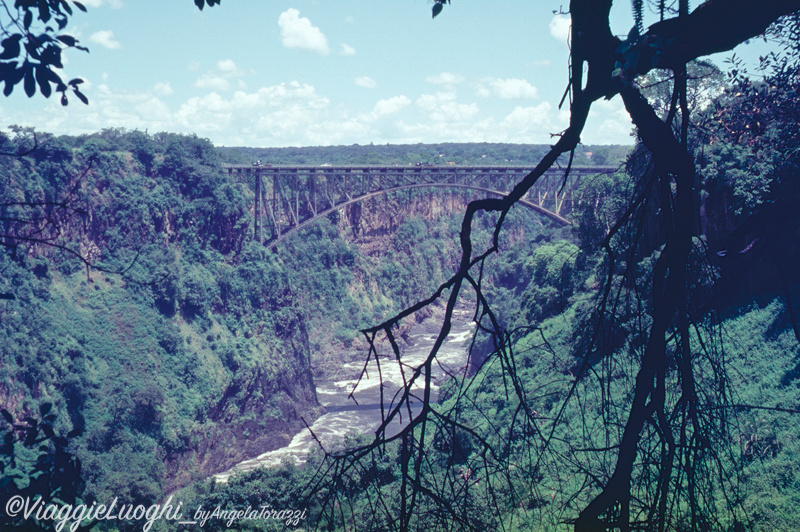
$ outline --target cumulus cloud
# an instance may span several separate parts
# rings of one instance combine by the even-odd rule
[[[244,73],[231,59],[225,59],[217,61],[215,68],[207,71],[195,81],[195,87],[217,91],[229,91],[235,88],[244,88],[245,85],[242,79]]]
[[[159,82],[154,85],[153,91],[156,95],[161,96],[168,96],[173,94],[174,92],[169,82]]]
[[[285,145],[302,143],[307,129],[324,120],[330,103],[328,98],[319,95],[312,85],[293,81],[258,89],[253,92],[237,91],[227,96],[214,92],[187,100],[175,114],[176,123],[185,130],[205,134],[218,133],[226,144],[269,145]]]
[[[214,75],[207,73],[196,80],[195,85],[198,88],[206,89],[216,91],[228,91],[232,89],[231,81],[223,77]]]
[[[551,141],[551,134],[561,131],[567,127],[569,119],[569,111],[554,109],[547,101],[538,105],[525,107],[517,105],[502,121],[498,127],[508,138],[517,139],[516,142],[546,143]]]
[[[90,41],[108,49],[117,49],[121,48],[121,44],[117,41],[114,38],[113,32],[109,30],[101,30],[92,34],[89,38]]]
[[[107,4],[111,7],[117,9],[122,8],[124,5],[121,0],[82,0],[81,3],[85,6],[89,8],[97,8]]]
[[[341,49],[340,54],[346,56],[351,56],[356,54],[356,52],[355,48],[345,43],[341,43]]]
[[[156,97],[152,97],[141,103],[135,105],[135,109],[143,120],[148,121],[159,121],[163,120],[170,115],[170,110],[167,105]]]
[[[374,79],[368,76],[358,76],[354,81],[355,85],[361,87],[365,88],[372,89],[376,88],[378,84]]]
[[[537,88],[524,79],[511,78],[505,79],[496,78],[494,79],[484,79],[479,85],[478,90],[478,94],[483,97],[496,96],[503,99],[534,99],[537,95]]]
[[[455,123],[470,120],[479,112],[476,103],[466,104],[456,102],[456,94],[452,92],[441,92],[433,95],[429,94],[420,96],[416,102],[417,107],[426,113],[435,122],[442,122]]]
[[[446,72],[444,72],[437,75],[432,76],[428,76],[426,79],[427,82],[435,85],[456,85],[464,82],[465,80],[464,76],[457,74]]]
[[[611,100],[599,100],[593,105],[587,121],[587,125],[582,136],[582,141],[588,144],[630,144],[633,127],[629,115],[620,98],[615,98]]]
[[[505,125],[520,133],[526,133],[533,130],[548,129],[551,125],[551,106],[548,102],[544,102],[536,106],[528,107],[518,106],[510,113],[505,117],[503,121]],[[547,131],[548,134],[552,131]]]
[[[378,101],[375,106],[372,113],[375,118],[396,114],[412,103],[410,99],[404,95],[398,96]]]
[[[231,59],[227,59],[217,61],[217,67],[221,72],[230,73],[235,73],[239,71],[238,67],[236,65]]]
[[[571,26],[571,17],[564,15],[555,15],[551,20],[549,24],[549,30],[551,35],[557,40],[565,45],[568,43],[569,33]]]
[[[296,48],[314,52],[324,55],[329,54],[330,50],[327,38],[318,27],[313,26],[308,18],[302,17],[296,8],[290,8],[279,15],[278,24],[281,30],[282,44],[288,48]]]

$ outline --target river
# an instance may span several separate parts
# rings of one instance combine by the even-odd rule
[[[404,382],[399,365],[392,360],[382,359],[381,366],[382,382],[379,378],[376,365],[372,360],[367,373],[361,380],[353,394],[357,402],[348,397],[357,381],[352,379],[316,382],[318,400],[328,411],[311,425],[311,431],[306,429],[295,435],[289,445],[239,463],[229,470],[213,476],[217,482],[226,482],[233,473],[248,471],[261,466],[270,467],[278,465],[285,459],[293,459],[299,464],[304,462],[309,451],[319,445],[312,435],[312,430],[325,448],[329,448],[349,433],[373,433],[381,422],[380,399],[380,389],[382,384],[386,403]],[[455,310],[450,334],[437,355],[438,365],[434,365],[434,383],[431,391],[435,399],[439,384],[446,378],[446,372],[456,373],[464,368],[468,360],[467,352],[475,327],[470,309],[462,308]],[[419,327],[412,331],[405,343],[401,342],[401,361],[408,366],[417,366],[425,360],[435,342],[436,334],[426,327]],[[363,360],[346,364],[344,368],[357,375],[363,367]],[[406,367],[406,379],[411,371]],[[401,426],[397,421],[396,431]]]

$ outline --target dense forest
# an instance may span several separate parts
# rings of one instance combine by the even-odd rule
[[[59,137],[14,126],[0,138],[2,193],[0,200],[0,409],[4,434],[0,451],[3,498],[19,494],[88,505],[117,498],[133,505],[151,505],[178,496],[186,507],[303,509],[303,521],[237,521],[235,530],[266,530],[312,526],[334,530],[570,529],[613,477],[660,303],[659,279],[669,279],[661,217],[672,212],[676,185],[659,183],[657,165],[640,138],[636,146],[581,146],[571,163],[619,168],[581,181],[568,227],[558,227],[524,209],[475,214],[468,239],[488,247],[471,295],[479,330],[471,343],[471,364],[444,382],[438,400],[425,411],[432,421],[395,439],[352,433],[335,448],[313,452],[302,467],[292,462],[235,475],[225,484],[209,478],[242,460],[281,446],[321,414],[314,379],[336,375],[344,362],[380,356],[371,334],[382,331],[395,341],[415,322],[436,318],[434,293],[448,295],[448,279],[464,253],[463,213],[476,194],[451,190],[395,191],[326,216],[273,251],[253,241],[253,189],[223,172],[222,163],[323,164],[535,164],[550,148],[507,144],[460,144],[267,149],[219,147],[195,136],[110,129],[91,135]],[[797,419],[800,409],[800,321],[797,317],[798,276],[797,147],[797,62],[765,59],[764,82],[697,62],[688,69],[693,122],[683,132],[698,174],[691,219],[681,221],[692,233],[686,253],[687,320],[665,333],[664,374],[655,380],[662,407],[644,417],[629,488],[625,519],[671,530],[791,530],[800,518]],[[644,91],[652,108],[671,120],[669,80],[652,74]],[[47,528],[50,523],[3,515],[0,525]],[[203,529],[231,529],[226,518],[205,521]],[[614,523],[623,514],[619,507],[594,518]],[[100,523],[96,530],[117,530],[119,523]],[[168,530],[169,523],[156,521],[152,530]]]
[[[293,464],[242,474],[225,485],[199,484],[187,492],[195,503],[232,509],[260,504],[289,509],[298,499],[307,503],[311,521],[329,529],[381,530],[397,528],[397,516],[408,516],[407,529],[566,530],[594,498],[613,469],[653,316],[654,279],[662,252],[657,222],[664,204],[643,202],[632,225],[621,225],[636,204],[637,183],[652,164],[648,152],[637,145],[619,172],[584,182],[585,201],[569,215],[575,222],[571,229],[531,228],[517,218],[503,227],[497,253],[485,260],[476,312],[484,324],[471,349],[480,369],[453,378],[430,413],[429,431],[377,444],[371,438],[355,434],[339,448],[317,453],[301,468]],[[687,281],[694,306],[687,346],[694,367],[682,379],[693,382],[698,395],[683,422],[682,440],[673,442],[685,468],[665,478],[657,471],[672,456],[663,425],[646,423],[631,487],[635,519],[645,525],[660,510],[667,530],[790,530],[796,527],[800,478],[793,464],[800,449],[796,430],[800,404],[800,327],[797,320],[798,274],[797,219],[796,70],[779,61],[767,73],[769,82],[758,83],[734,73],[726,80],[710,64],[693,64],[692,94],[717,94],[713,103],[696,98],[690,140],[699,178]],[[473,220],[472,241],[490,242],[497,219],[488,214]],[[651,103],[667,112],[669,95],[653,77]],[[663,389],[669,404],[687,404],[687,388],[673,385]],[[668,347],[668,375],[683,372],[679,347]],[[406,242],[424,242],[423,232],[415,232]],[[668,507],[647,506],[661,495]],[[403,504],[415,504],[413,512],[405,513]],[[420,449],[420,462],[407,458]],[[209,526],[225,529],[219,519]]]
[[[287,149],[219,147],[197,136],[109,129],[91,135],[57,136],[14,125],[0,135],[0,428],[0,528],[34,530],[100,530],[168,530],[175,524],[148,515],[161,502],[179,500],[191,525],[208,530],[280,530],[290,528],[341,530],[720,530],[793,530],[800,519],[797,418],[800,413],[800,289],[799,132],[800,6],[797,0],[716,0],[700,3],[631,1],[633,27],[625,37],[611,33],[613,0],[570,2],[569,83],[560,104],[569,106],[569,124],[549,146],[498,144],[382,145]],[[524,164],[534,168],[500,199],[454,190],[397,190],[329,214],[273,250],[253,240],[254,191],[222,170],[222,163],[311,165]],[[246,458],[286,445],[294,434],[323,414],[315,384],[354,360],[400,367],[404,383],[397,393],[380,396],[381,426],[368,434],[354,431],[332,446],[319,445],[302,465],[290,461],[217,480],[212,475]],[[79,79],[61,80],[62,50],[87,50],[64,31],[73,8],[65,1],[17,2],[2,28],[4,96],[20,85],[25,94],[88,102]],[[518,207],[525,193],[555,164],[567,175],[576,164],[607,167],[581,180],[566,215],[572,224],[563,228]],[[580,140],[595,102],[619,97],[635,128],[633,147],[582,146]],[[458,305],[472,309],[477,332],[469,339],[469,361],[457,370],[448,369],[436,396],[430,385]],[[762,58],[754,75],[733,57],[726,73],[699,59],[759,36],[772,40],[776,51]],[[413,325],[433,321],[432,349],[420,364],[411,366],[401,356]],[[103,506],[112,500],[128,507],[128,518],[115,521],[62,517],[59,510]],[[243,508],[267,510],[270,519],[237,518]],[[432,16],[440,16],[450,0],[433,0]],[[49,509],[15,511],[23,500]],[[199,518],[194,508],[218,509]],[[200,9],[220,0],[195,0]]]
[[[358,207],[358,218],[348,211],[330,215],[295,237],[276,254],[252,242],[253,192],[246,183],[237,183],[220,168],[222,156],[208,141],[190,136],[111,130],[79,137],[59,137],[15,127],[2,140],[5,154],[29,153],[23,156],[6,155],[3,167],[1,329],[3,353],[0,405],[23,431],[37,427],[57,438],[69,434],[69,450],[83,466],[79,484],[84,501],[124,499],[136,504],[154,504],[176,488],[226,469],[238,461],[286,444],[293,433],[319,414],[313,381],[315,375],[335,372],[344,357],[357,358],[364,343],[359,330],[424,296],[442,280],[455,258],[458,214],[471,196],[466,193],[418,191],[392,193]],[[7,477],[25,479],[37,468],[37,457],[20,443],[5,450],[13,458],[4,464]],[[522,239],[541,234],[543,221],[529,215],[517,217]],[[316,149],[316,162],[336,159],[337,148]],[[473,147],[472,158],[483,155],[483,147]]]
[[[279,148],[217,148],[226,162],[234,164],[248,164],[259,160],[266,164],[348,164],[401,165],[454,163],[468,165],[535,165],[547,150],[547,146],[503,143],[445,143],[441,144],[388,145]],[[610,145],[582,146],[575,153],[573,164],[580,166],[601,166],[618,164],[624,160],[629,150],[628,146]]]
[[[287,508],[306,500],[313,522],[378,530],[389,526],[375,506],[375,489],[389,497],[401,479],[398,457],[390,452],[330,491],[307,492],[327,458],[317,452],[303,468],[292,465],[240,475],[223,486],[204,479],[244,458],[281,445],[318,413],[313,378],[365,353],[366,344],[358,332],[433,292],[456,260],[460,212],[471,197],[462,192],[420,191],[389,194],[360,206],[358,218],[346,210],[323,219],[275,253],[252,243],[252,190],[221,172],[220,162],[257,159],[310,165],[339,160],[340,147],[272,150],[219,149],[197,137],[115,130],[79,137],[56,137],[17,128],[3,139],[3,152],[35,151],[4,163],[2,286],[2,408],[16,419],[39,420],[56,434],[70,434],[69,445],[49,452],[70,452],[81,464],[80,482],[71,487],[84,502],[120,497],[142,505],[160,501],[177,487],[190,504],[236,508],[252,503]],[[580,472],[587,453],[572,440],[575,429],[584,433],[580,446],[605,446],[596,423],[614,424],[632,375],[623,362],[642,332],[641,295],[619,309],[607,336],[622,360],[614,378],[598,386],[582,385],[573,403],[563,403],[601,280],[603,239],[627,205],[632,173],[640,169],[642,154],[627,147],[591,148],[619,165],[619,172],[581,184],[584,201],[570,216],[575,225],[559,229],[525,211],[513,212],[502,235],[501,250],[486,266],[486,294],[504,328],[514,331],[517,377],[534,395],[538,426],[519,420],[519,409],[488,336],[477,336],[472,356],[490,361],[466,380],[452,379],[441,397],[443,408],[468,392],[471,400],[459,419],[468,430],[430,435],[430,474],[456,478],[448,490],[476,527],[555,528],[581,506]],[[736,234],[741,219],[771,203],[776,178],[794,161],[764,156],[781,151],[775,142],[738,143],[727,131],[731,122],[708,107],[704,115],[714,134],[697,139],[704,167],[702,241],[716,276],[736,270],[736,289],[728,289],[708,329],[717,331],[712,349],[725,355],[725,368],[708,366],[708,379],[725,370],[736,429],[726,436],[727,451],[717,457],[728,477],[719,486],[736,494],[738,513],[725,513],[726,496],[715,488],[708,495],[722,525],[744,514],[754,529],[786,529],[796,518],[797,477],[792,466],[799,446],[788,416],[798,407],[797,343],[790,305],[798,281],[790,274],[788,293],[774,276],[758,274],[773,267],[768,255],[749,260],[749,241]],[[406,164],[436,152],[469,165],[486,159],[487,145],[459,145],[460,158],[444,146],[350,147],[357,163]],[[18,442],[4,470],[19,488],[36,467],[37,455]],[[639,261],[639,278],[614,281],[617,290],[646,293],[655,250],[619,256]],[[530,434],[553,431],[547,462],[533,466]],[[325,494],[347,503],[345,522],[325,513]],[[439,526],[435,506],[420,508],[418,526]],[[476,239],[490,240],[495,221],[489,215],[475,227]],[[493,147],[500,158],[524,152],[525,146]],[[749,95],[732,97],[744,107],[762,95],[756,87]],[[785,123],[773,121],[768,133],[782,140]],[[697,291],[713,291],[713,285],[698,272]],[[393,157],[370,158],[376,149],[395,152]],[[226,529],[223,521],[211,520],[210,529]],[[733,262],[722,251],[735,244]],[[745,405],[769,405],[772,410],[753,410]],[[604,396],[621,397],[612,409]],[[503,456],[485,454],[488,443]],[[487,475],[505,463],[501,477]],[[349,445],[365,442],[355,433]]]

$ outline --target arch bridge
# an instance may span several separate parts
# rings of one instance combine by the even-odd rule
[[[255,165],[224,165],[223,170],[241,182],[247,182],[255,191],[254,220],[254,238],[270,247],[274,247],[295,232],[323,216],[357,202],[393,191],[418,188],[472,189],[493,195],[504,196],[531,171],[531,166],[498,166],[424,165],[411,166],[339,165]],[[519,203],[524,206],[536,211],[561,225],[571,224],[565,217],[580,201],[577,185],[582,178],[615,172],[617,167],[572,167],[565,183],[562,168],[549,169]]]

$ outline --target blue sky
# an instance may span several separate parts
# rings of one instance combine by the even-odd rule
[[[10,98],[0,99],[0,126],[19,124],[58,134],[91,133],[107,127],[192,133],[211,139],[216,145],[271,146],[456,142],[552,143],[551,135],[566,128],[568,112],[557,107],[567,83],[567,18],[554,14],[562,4],[540,0],[510,0],[503,2],[456,0],[432,21],[430,0],[225,0],[218,6],[198,11],[191,0],[82,0],[89,13],[76,12],[67,31],[92,50],[67,53],[66,76],[85,78],[89,107],[74,98],[66,109],[54,98],[27,98],[19,87]],[[631,125],[618,99],[598,102],[582,140],[588,144],[630,143]],[[615,15],[615,32],[626,34],[631,24],[627,1]]]

